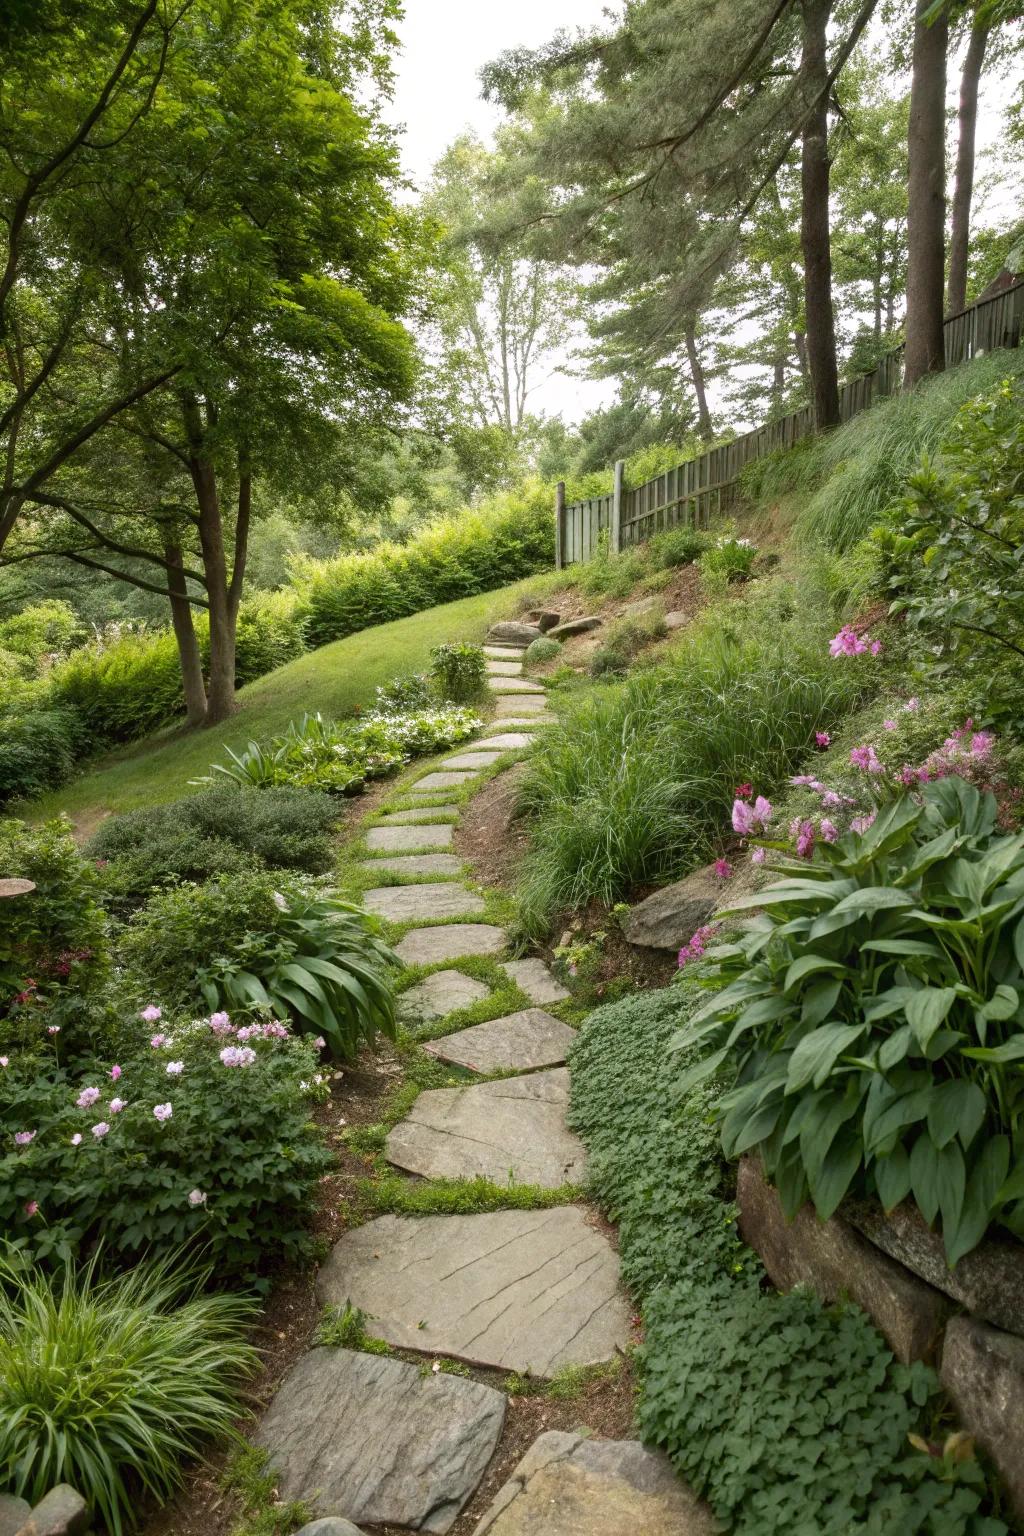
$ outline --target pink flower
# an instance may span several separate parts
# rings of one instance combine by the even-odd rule
[[[863,834],[869,829],[876,819],[876,812],[872,811],[871,813],[854,819],[851,823],[851,830],[859,834]]]
[[[5,1055],[0,1057],[0,1067],[7,1068],[9,1064],[9,1057]]]
[[[883,648],[881,642],[876,640],[870,644],[870,652],[873,656],[877,656],[881,654]]]
[[[766,849],[762,847],[756,847],[751,854],[751,862],[756,865],[760,865],[764,863],[766,859]]]
[[[152,1036],[150,1042],[151,1048],[155,1049],[159,1049],[167,1043],[169,1038],[166,1034],[158,1033]]]
[[[678,956],[678,964],[680,968],[685,966],[688,962],[699,957],[704,953],[708,940],[717,932],[718,924],[709,924],[701,927],[693,934],[687,944],[680,949]]]
[[[809,858],[812,854],[815,841],[815,830],[813,822],[796,818],[790,825],[790,835],[795,839],[797,855],[802,858]]]
[[[148,1023],[154,1023],[161,1019],[162,1015],[162,1011],[160,1007],[153,1005],[149,1005],[142,1010],[139,1016],[142,1020]]]
[[[80,1145],[83,1139],[81,1133],[75,1133],[72,1137],[70,1143],[72,1146],[76,1146]]]
[[[831,743],[831,735],[826,731],[816,732],[815,739],[817,747],[823,749],[827,748]]]
[[[191,1207],[197,1207],[205,1205],[207,1200],[207,1193],[195,1188],[188,1194],[188,1202]]]
[[[994,745],[995,739],[993,733],[981,731],[974,734],[971,740],[971,751],[974,756],[985,757],[989,755]]]
[[[170,1061],[165,1068],[167,1075],[178,1076],[184,1071],[184,1063],[181,1061]]]
[[[904,710],[910,712],[916,712],[919,708],[919,699],[915,696],[906,701],[904,706]]]
[[[116,1115],[122,1111],[126,1106],[126,1101],[118,1097],[111,1098],[109,1106],[110,1112]]]
[[[827,843],[831,844],[837,842],[839,834],[838,830],[833,822],[827,818],[822,818],[819,828],[822,839]]]
[[[770,802],[764,797],[759,795],[756,799],[753,806],[753,820],[762,829],[767,825],[773,814],[773,808]]]
[[[57,1025],[47,1026],[47,1034],[54,1035],[60,1032],[61,1026]]]
[[[736,787],[734,792],[735,796],[741,799],[748,799],[752,793],[753,788],[752,784],[744,782]]]
[[[897,722],[893,720],[885,720],[883,723],[883,728],[888,731],[892,731],[897,729]]]
[[[29,1217],[35,1216],[39,1210],[39,1203],[35,1200],[30,1200],[24,1205],[25,1214]]]
[[[320,1050],[324,1049],[326,1046],[326,1042],[323,1036],[317,1036],[314,1042],[315,1047]]]
[[[714,865],[714,870],[716,877],[723,880],[729,878],[732,873],[732,869],[728,861],[724,858],[719,858]]]
[[[14,1134],[14,1139],[15,1145],[21,1147],[29,1145],[35,1138],[37,1134],[36,1130],[30,1131],[22,1131]]]
[[[172,1103],[168,1102],[154,1106],[153,1113],[155,1117],[160,1123],[164,1123],[172,1117],[173,1111]]]
[[[865,640],[860,637],[852,626],[844,625],[832,640],[829,646],[830,655],[834,658],[843,655],[854,655],[862,653],[867,647]]]
[[[852,765],[874,774],[884,773],[884,766],[878,758],[873,746],[868,745],[852,748],[850,754],[850,760]]]
[[[96,1103],[101,1096],[100,1089],[90,1086],[83,1089],[76,1101],[77,1106],[84,1109],[90,1107]]]
[[[122,1068],[116,1064],[110,1069],[110,1076],[113,1081],[118,1081],[122,1074]]]
[[[103,1138],[108,1134],[110,1127],[107,1122],[101,1121],[91,1128],[93,1136],[98,1140]]]
[[[731,823],[734,831],[741,836],[749,836],[753,829],[753,816],[751,807],[744,801],[737,798],[732,808]]]
[[[256,1062],[256,1052],[250,1047],[227,1046],[220,1053],[220,1059],[226,1067],[246,1067]]]
[[[209,1026],[214,1033],[222,1036],[235,1032],[228,1013],[221,1011],[210,1015]]]

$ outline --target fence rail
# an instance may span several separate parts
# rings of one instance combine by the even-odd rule
[[[610,550],[620,551],[644,542],[656,534],[684,522],[706,528],[713,513],[727,507],[744,466],[771,452],[789,447],[814,432],[813,409],[807,406],[712,449],[631,490],[624,486],[624,464],[616,463],[613,493],[566,505],[561,482],[556,495],[556,564],[559,568],[593,558],[605,533]],[[1024,327],[1024,283],[1023,279],[944,321],[945,362],[948,368],[998,348],[1019,347]],[[887,354],[872,372],[844,383],[840,389],[840,417],[843,423],[902,386],[904,347]]]

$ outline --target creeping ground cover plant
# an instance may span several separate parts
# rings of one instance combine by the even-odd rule
[[[832,1215],[847,1192],[877,1196],[887,1211],[911,1195],[929,1225],[939,1221],[950,1265],[976,1246],[994,1222],[1024,1237],[1024,833],[1000,834],[995,798],[953,775],[884,804],[866,828],[817,845],[814,860],[774,865],[784,878],[734,905],[732,913],[758,909],[736,941],[710,950],[712,995],[676,1035],[675,1047],[702,1046],[703,1058],[685,1075],[684,1088],[718,1071],[728,1074],[729,1087],[718,1106],[724,1151],[731,1158],[756,1148],[790,1216],[810,1197],[822,1218]]]

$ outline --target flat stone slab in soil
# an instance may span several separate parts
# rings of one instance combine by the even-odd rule
[[[524,650],[518,646],[500,645],[484,645],[482,649],[486,658],[496,660],[505,660],[520,661]]]
[[[514,677],[522,674],[522,663],[518,661],[509,661],[489,659],[485,662],[487,674],[491,676],[497,676]]]
[[[421,794],[432,794],[441,789],[458,788],[472,780],[476,776],[471,772],[436,771],[427,774],[412,785],[408,792],[414,795]]]
[[[476,1528],[475,1536],[608,1536],[710,1536],[719,1528],[709,1508],[678,1478],[666,1456],[635,1441],[605,1440],[558,1431],[541,1433],[502,1488]]]
[[[491,686],[497,692],[504,694],[541,694],[545,692],[544,685],[524,678],[503,677],[493,681]]]
[[[402,922],[427,918],[450,917],[481,914],[485,909],[484,899],[456,883],[434,882],[412,885],[374,888],[363,893],[362,903],[366,909],[391,921]]]
[[[369,850],[400,853],[407,850],[441,848],[451,845],[455,826],[448,824],[427,824],[371,827],[366,834],[366,845]]]
[[[337,1516],[368,1524],[392,1524],[432,1533],[447,1533],[477,1485],[500,1438],[506,1403],[502,1393],[476,1382],[442,1373],[421,1376],[418,1367],[393,1359],[335,1348],[316,1348],[303,1355],[287,1375],[256,1432],[256,1442],[268,1451],[282,1501],[306,1500],[315,1516]]]
[[[295,1536],[363,1536],[358,1528],[349,1521],[341,1518],[333,1517],[327,1517],[312,1522],[304,1526],[297,1532]]]
[[[506,973],[535,1004],[548,1004],[563,1001],[571,995],[568,989],[558,982],[541,960],[533,957],[503,963],[502,968]]]
[[[455,855],[439,853],[422,854],[388,857],[360,862],[360,868],[372,874],[376,871],[386,870],[391,873],[412,876],[458,874],[463,866],[463,861]]]
[[[487,745],[492,746],[501,751],[526,749],[533,744],[534,737],[524,732],[502,732],[487,738]]]
[[[467,923],[427,927],[410,931],[394,947],[394,951],[404,965],[431,964],[472,956],[499,954],[507,945],[507,934],[503,929],[489,924],[471,924]]]
[[[558,723],[558,717],[552,713],[542,711],[528,717],[524,716],[517,710],[512,714],[500,709],[496,711],[496,717],[489,728],[490,734],[505,730],[511,727],[534,730],[549,724],[554,724]]]
[[[553,721],[556,717],[546,711],[546,697],[534,694],[509,695],[501,694],[496,699],[496,716],[500,719],[515,718],[516,723],[520,723],[521,717],[545,714],[545,720]]]
[[[550,638],[559,639],[586,632],[600,627],[603,623],[603,619],[597,616],[588,616],[569,620],[553,627],[548,633]]]
[[[422,823],[432,816],[448,815],[455,816],[459,815],[459,807],[455,805],[442,805],[431,807],[418,807],[385,813],[389,824],[405,824]]]
[[[447,760],[445,765],[447,769],[476,771],[492,766],[502,756],[501,749],[493,751],[479,751],[463,753]]]
[[[421,1093],[408,1116],[391,1131],[386,1141],[386,1156],[395,1166],[428,1178],[484,1177],[503,1185],[513,1182],[551,1188],[582,1182],[585,1169],[585,1149],[565,1123],[570,1077],[565,1067],[461,1088],[432,1090]]]
[[[490,988],[485,984],[453,968],[433,973],[399,996],[398,1007],[404,1020],[424,1026],[432,1023],[457,1009],[465,1008],[490,995]]]
[[[316,1278],[320,1301],[341,1306],[348,1300],[367,1315],[370,1330],[397,1347],[461,1358],[475,1364],[548,1376],[566,1364],[589,1365],[609,1360],[629,1342],[629,1312],[618,1282],[619,1259],[607,1237],[589,1224],[580,1208],[566,1206],[545,1210],[415,1218],[386,1216],[346,1233],[335,1245]]]
[[[427,1044],[424,1049],[438,1058],[483,1073],[505,1070],[530,1071],[564,1064],[567,1052],[576,1039],[576,1031],[540,1008],[530,1008],[468,1028]]]

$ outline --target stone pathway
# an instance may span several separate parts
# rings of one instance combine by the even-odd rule
[[[480,1078],[463,1086],[424,1091],[386,1137],[386,1159],[397,1169],[419,1179],[485,1179],[502,1188],[529,1186],[571,1193],[585,1178],[585,1149],[566,1124],[569,1077],[565,1062],[575,1031],[551,1011],[570,996],[539,958],[508,959],[505,930],[486,920],[488,905],[451,847],[461,799],[491,770],[520,759],[552,715],[542,685],[525,677],[519,645],[485,645],[495,718],[480,735],[402,789],[405,807],[385,813],[366,831],[364,872],[392,876],[404,883],[375,885],[362,896],[366,909],[407,928],[393,948],[404,965],[433,968],[399,997],[400,1018],[432,1055]],[[344,1234],[320,1268],[316,1288],[324,1305],[362,1310],[368,1332],[407,1352],[545,1378],[564,1366],[606,1363],[629,1345],[629,1315],[613,1246],[578,1205],[466,1215],[379,1218]],[[290,1370],[260,1427],[258,1441],[269,1451],[283,1499],[305,1499],[317,1517],[306,1536],[343,1536],[346,1521],[446,1533],[477,1487],[501,1436],[506,1398],[492,1387],[397,1360],[342,1349],[313,1348]],[[704,1512],[659,1456],[632,1442],[597,1441],[542,1433],[476,1528],[494,1536],[705,1536]],[[530,1006],[463,1028],[444,1027],[450,1014],[486,1003],[493,987],[460,969],[460,961],[491,956]],[[516,623],[498,627],[527,643],[537,631]]]

